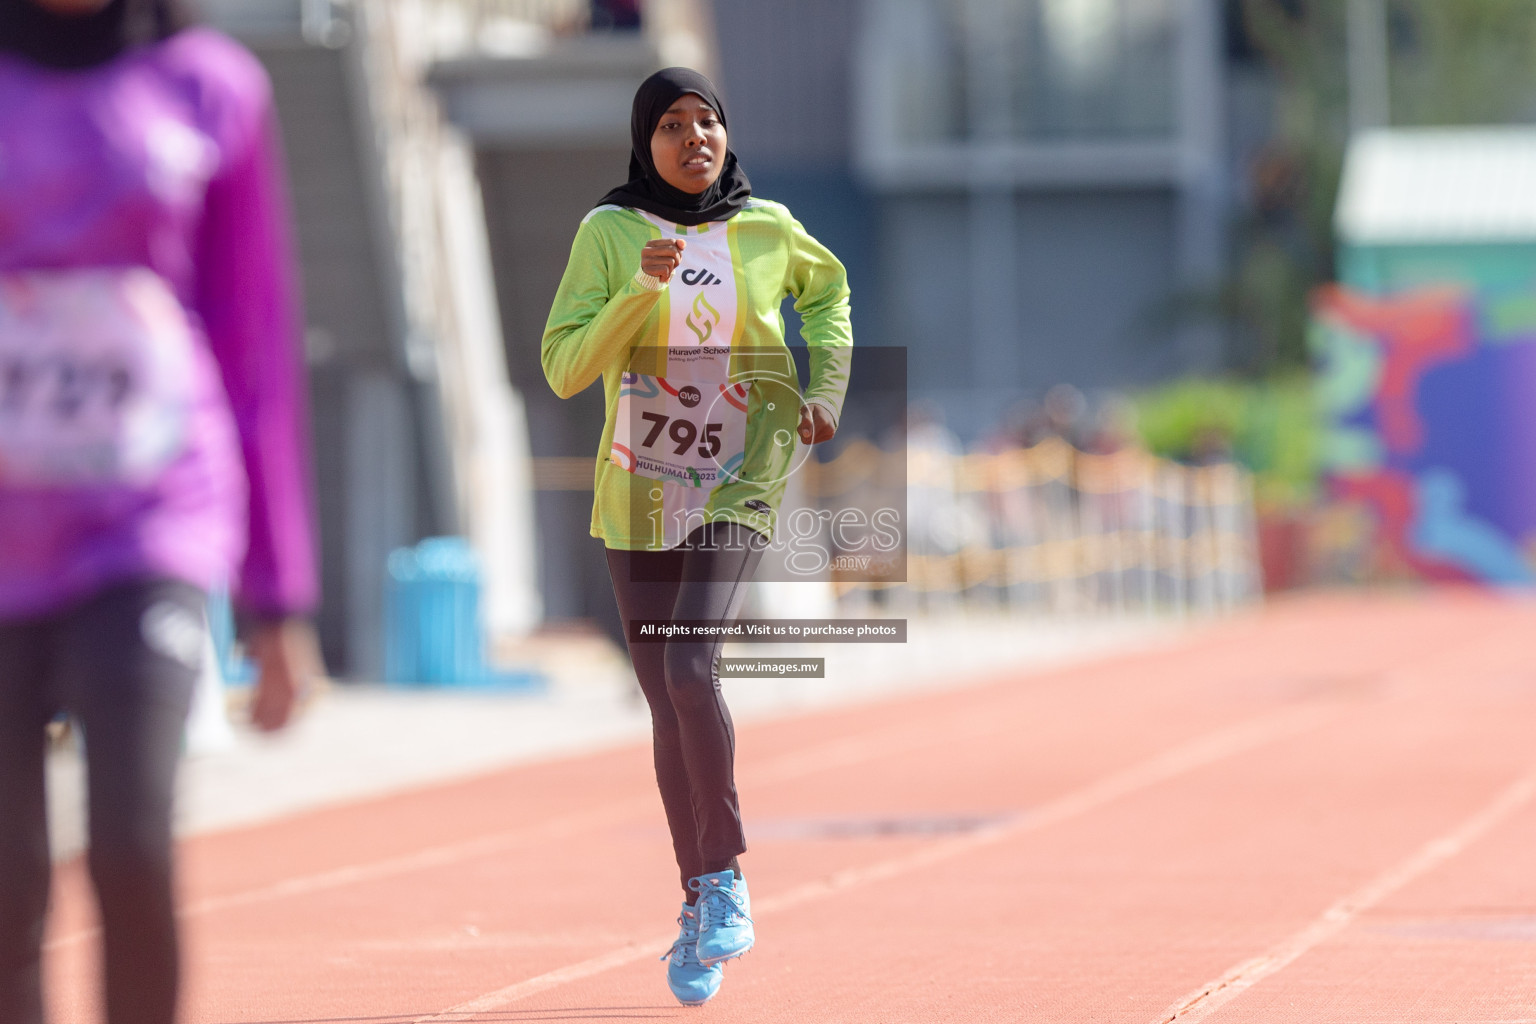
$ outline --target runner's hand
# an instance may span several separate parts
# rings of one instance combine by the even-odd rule
[[[257,664],[258,676],[250,713],[252,723],[260,730],[269,732],[279,730],[289,722],[297,705],[309,696],[322,679],[323,667],[314,630],[309,622],[296,618],[259,623],[252,632],[248,646]]]
[[[641,255],[641,271],[666,283],[681,261],[681,254],[686,245],[685,239],[653,239],[644,244]]]
[[[798,433],[802,443],[809,445],[825,442],[834,436],[837,428],[826,408],[818,404],[809,404],[801,406]]]

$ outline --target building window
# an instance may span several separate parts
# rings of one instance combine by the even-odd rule
[[[885,85],[894,104],[897,141],[908,145],[969,139],[1029,142],[1059,140],[1165,138],[1176,130],[1175,50],[1177,41],[1177,0],[872,0],[869,44],[882,52],[875,59],[888,70]]]
[[[1020,58],[1016,65],[1016,134],[1028,139],[1153,137],[1170,135],[1175,129],[1175,22],[1172,0],[1034,0],[1011,5],[1022,22]]]

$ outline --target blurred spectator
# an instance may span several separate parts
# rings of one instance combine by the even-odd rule
[[[1232,438],[1229,432],[1221,427],[1212,425],[1201,428],[1193,438],[1188,456],[1189,464],[1196,466],[1208,466],[1229,463],[1235,461],[1235,452]]]
[[[171,1024],[176,1015],[179,963],[172,866],[172,794],[190,696],[206,655],[206,592],[233,577],[259,671],[253,716],[262,728],[279,728],[319,669],[317,644],[306,618],[318,599],[308,482],[302,342],[269,82],[256,59],[225,36],[191,25],[176,0],[0,0],[0,665],[0,1023],[42,1024],[41,947],[50,878],[43,791],[45,723],[62,711],[77,718],[88,738],[89,862],[101,912],[108,1024]]]
[[[1026,439],[1031,431],[1034,419],[1038,413],[1038,403],[1031,399],[1024,398],[1016,401],[1005,411],[997,427],[983,437],[977,446],[978,450],[991,453],[1008,451],[1026,446]]]
[[[616,30],[638,30],[641,26],[641,14],[638,0],[592,0],[590,11],[590,24],[593,31]]]
[[[1087,400],[1080,390],[1070,384],[1062,383],[1054,386],[1047,392],[1042,403],[1024,427],[1022,440],[1026,447],[1031,447],[1049,438],[1061,439],[1079,448],[1080,437],[1087,408]]]
[[[1110,395],[1103,400],[1094,416],[1087,436],[1084,440],[1083,451],[1094,454],[1112,454],[1130,448],[1141,447],[1136,427],[1135,405],[1121,395]]]
[[[955,502],[957,461],[963,450],[960,440],[946,424],[941,407],[932,402],[916,402],[909,408],[906,441],[909,470],[908,492],[909,548],[914,555],[952,555],[960,549],[960,530]]]

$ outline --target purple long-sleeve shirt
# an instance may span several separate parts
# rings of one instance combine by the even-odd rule
[[[134,273],[175,297],[190,339],[173,377],[160,385],[167,409],[137,409],[139,432],[170,452],[152,471],[49,480],[47,461],[30,475],[5,453],[49,450],[26,440],[75,409],[64,386],[90,380],[88,350],[81,342],[69,380],[41,377],[43,364],[29,362],[23,311],[11,310],[9,340],[0,337],[0,367],[0,620],[46,613],[120,580],[161,574],[207,587],[229,580],[243,608],[268,615],[308,612],[317,600],[300,321],[269,83],[258,61],[231,39],[199,27],[84,71],[54,71],[0,54],[0,316],[24,297]],[[39,348],[67,331],[37,330]]]

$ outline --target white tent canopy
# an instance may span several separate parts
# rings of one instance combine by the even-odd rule
[[[1358,245],[1536,241],[1536,127],[1480,127],[1476,128],[1389,129],[1363,132],[1353,140],[1347,153],[1334,226],[1342,243]]]

